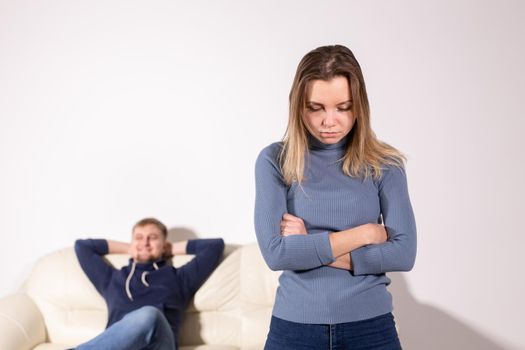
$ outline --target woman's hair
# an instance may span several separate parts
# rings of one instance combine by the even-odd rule
[[[356,177],[370,177],[379,178],[382,173],[381,169],[382,165],[393,165],[402,167],[405,157],[397,150],[391,146],[377,139],[370,125],[370,110],[364,80],[360,66],[350,49],[341,45],[319,47],[306,54],[299,63],[289,96],[289,119],[287,129],[283,139],[283,147],[280,157],[280,164],[285,183],[289,185],[295,181],[301,183],[304,179],[304,171],[305,155],[308,150],[308,132],[302,117],[306,109],[306,93],[308,84],[314,80],[330,80],[336,77],[346,77],[348,81],[352,99],[352,111],[355,121],[349,136],[346,151],[342,159],[342,169],[346,175]]]

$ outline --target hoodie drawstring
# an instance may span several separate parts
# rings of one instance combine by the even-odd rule
[[[125,287],[128,298],[132,301],[133,299],[130,289],[130,282],[135,270],[136,264],[136,263],[137,262],[133,261],[131,269],[126,280]]]
[[[130,289],[130,283],[136,267],[136,263],[137,262],[133,261],[131,269],[126,280],[125,286],[126,292],[127,295],[130,300],[133,301],[133,298]],[[146,281],[146,277],[149,272],[148,271],[144,271],[141,276],[141,282],[147,287],[149,287],[149,283]],[[159,268],[156,262],[155,263],[154,261],[153,266],[157,271]]]

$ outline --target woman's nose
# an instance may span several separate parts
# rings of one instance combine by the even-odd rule
[[[328,110],[325,114],[323,120],[322,125],[326,127],[330,127],[334,125],[335,123],[335,118],[334,111],[332,111]]]

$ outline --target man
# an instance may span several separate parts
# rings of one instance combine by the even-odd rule
[[[164,224],[153,218],[144,218],[133,226],[131,243],[127,243],[98,239],[77,240],[75,244],[76,255],[83,270],[105,300],[108,307],[109,318],[105,331],[93,339],[78,346],[77,350],[97,349],[102,350],[173,350],[177,348],[177,337],[186,305],[197,290],[216,267],[224,249],[223,239],[208,239],[192,240],[174,243],[167,242],[167,230]],[[131,258],[128,265],[119,270],[108,264],[103,257],[107,254],[130,254]],[[166,259],[172,255],[194,254],[195,258],[179,269],[167,264]]]

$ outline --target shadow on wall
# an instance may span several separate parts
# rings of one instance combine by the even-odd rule
[[[410,293],[404,276],[400,273],[392,273],[388,275],[392,282],[388,289],[393,296],[395,309],[394,314],[399,327],[400,338],[404,349],[409,350],[417,350],[421,349],[430,350],[468,350],[472,349],[479,350],[509,350],[509,349],[497,343],[468,325],[439,309],[430,305],[418,302]]]
[[[186,240],[197,239],[197,236],[195,232],[189,229],[182,227],[175,227],[169,229],[167,239],[172,242],[174,242]]]
[[[197,234],[192,230],[187,228],[181,227],[175,227],[168,229],[168,233],[167,238],[170,242],[176,242],[186,240],[198,239]],[[226,244],[223,256],[221,261],[231,253],[239,247],[239,245],[233,244]],[[215,237],[220,239],[220,236]]]

